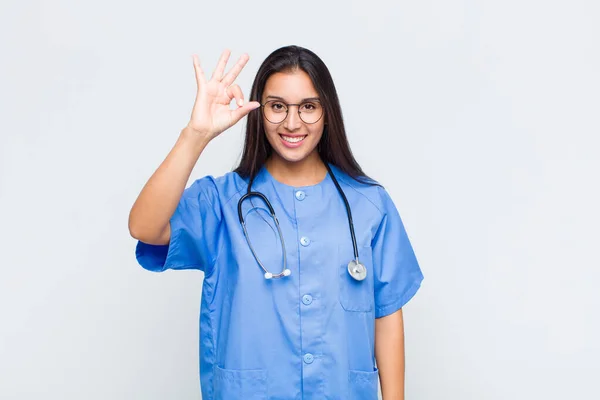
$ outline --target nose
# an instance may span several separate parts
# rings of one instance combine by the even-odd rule
[[[284,122],[284,126],[287,130],[292,131],[299,129],[301,126],[302,122],[299,116],[298,110],[298,106],[294,105],[288,106],[288,112],[286,118],[283,122]]]

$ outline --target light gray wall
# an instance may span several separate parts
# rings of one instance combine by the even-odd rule
[[[1,2],[0,21],[0,399],[198,399],[198,316],[202,273],[192,272],[149,273],[135,263],[134,240],[128,236],[126,216],[142,185],[165,156],[189,118],[196,90],[191,55],[197,53],[210,72],[223,48],[230,47],[235,57],[246,51],[252,58],[238,81],[247,95],[259,63],[275,48],[292,43],[311,48],[328,64],[338,87],[353,151],[366,171],[386,185],[401,212],[426,277],[422,289],[405,310],[407,358],[407,399],[506,400],[600,398],[599,379],[599,214],[600,7],[597,1],[459,1],[455,0],[340,2],[65,1]],[[224,174],[237,162],[243,137],[241,123],[211,143],[192,176]]]

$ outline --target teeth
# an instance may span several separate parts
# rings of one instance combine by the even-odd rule
[[[307,136],[295,137],[290,137],[282,135],[280,136],[286,141],[292,143],[297,143],[303,140]]]

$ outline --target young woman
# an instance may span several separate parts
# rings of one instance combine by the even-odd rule
[[[139,262],[147,270],[198,269],[204,271],[200,321],[200,376],[203,400],[260,399],[377,399],[379,377],[384,400],[404,399],[404,345],[402,308],[419,289],[423,277],[397,209],[385,189],[364,174],[350,151],[336,90],[328,69],[318,56],[304,48],[293,46],[278,49],[268,56],[256,75],[248,103],[234,81],[249,58],[244,54],[230,71],[225,73],[229,52],[225,50],[209,80],[194,57],[198,91],[190,120],[169,154],[144,187],[130,212],[129,227],[132,236],[139,240],[135,253]],[[220,177],[205,176],[184,189],[193,167],[209,142],[248,114],[243,156],[237,169]],[[238,104],[231,110],[232,99]]]

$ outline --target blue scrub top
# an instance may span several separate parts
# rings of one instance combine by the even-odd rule
[[[170,245],[158,246],[138,242],[136,252],[138,262],[147,270],[196,269],[204,270],[200,320],[200,377],[203,400],[310,399],[376,400],[378,395],[378,371],[375,364],[374,343],[375,318],[383,317],[400,309],[414,296],[420,286],[423,276],[397,210],[385,189],[356,182],[335,166],[330,165],[351,206],[360,260],[368,269],[367,279],[356,282],[347,272],[347,264],[354,256],[346,209],[330,175],[314,186],[292,187],[276,181],[264,166],[254,180],[252,190],[262,192],[271,202],[280,224],[285,244],[290,277],[266,280],[245,239],[237,211],[238,200],[247,190],[248,181],[232,172],[218,178],[208,176],[196,181],[185,191],[171,220]],[[265,204],[257,196],[244,201],[243,210],[250,239],[259,258],[270,272],[279,273],[282,269],[282,252],[278,232]]]

